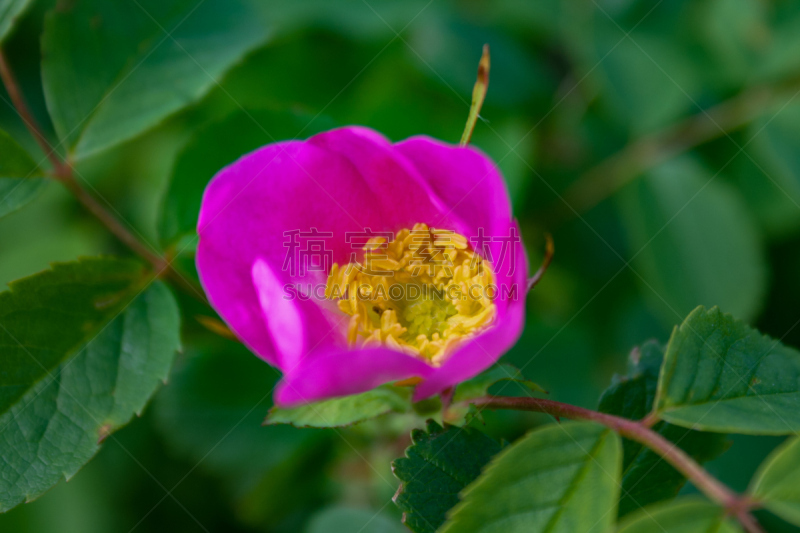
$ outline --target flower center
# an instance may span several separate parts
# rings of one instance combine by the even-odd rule
[[[350,316],[347,334],[349,346],[374,347],[384,345],[420,358],[436,366],[441,365],[458,345],[491,324],[496,315],[494,273],[489,263],[471,250],[466,237],[449,230],[433,229],[424,224],[416,224],[411,230],[402,228],[391,242],[386,237],[371,237],[364,247],[365,253],[362,263],[353,261],[342,267],[334,263],[327,281],[326,298],[337,300],[339,309]]]

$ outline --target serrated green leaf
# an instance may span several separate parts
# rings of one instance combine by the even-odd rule
[[[414,533],[434,533],[445,520],[447,511],[459,502],[459,493],[480,475],[482,467],[501,450],[500,444],[477,429],[467,427],[461,428],[447,425],[443,427],[429,419],[426,432],[418,429],[412,432],[412,445],[406,451],[406,457],[395,460],[392,465],[393,473],[402,482],[393,500],[403,512],[403,521]]]
[[[800,526],[800,437],[795,437],[789,439],[769,456],[760,467],[753,479],[750,492],[762,504],[771,511],[791,523]]]
[[[37,165],[26,151],[4,131],[0,130],[0,179],[0,218],[15,211],[38,196],[44,189],[47,183]]]
[[[198,132],[179,155],[175,164],[162,208],[159,227],[161,239],[165,246],[174,245],[180,250],[186,245],[176,244],[182,237],[195,234],[202,196],[208,183],[217,172],[243,155],[266,144],[281,140],[292,139],[302,133],[304,138],[333,127],[332,121],[321,119],[314,120],[315,116],[289,111],[250,110],[235,113],[221,122],[212,124]]]
[[[758,234],[742,199],[736,191],[708,172],[692,159],[686,157],[670,161],[653,170],[620,195],[620,213],[623,218],[634,258],[633,267],[641,277],[642,293],[669,324],[674,324],[677,316],[685,316],[698,305],[718,305],[746,320],[754,316],[760,305],[766,286],[765,258]]]
[[[649,413],[656,392],[658,377],[663,361],[664,347],[656,341],[651,340],[636,348],[631,352],[628,364],[629,368],[626,376],[615,376],[613,384],[603,392],[599,402],[601,411],[636,420],[642,419]]]
[[[0,293],[0,347],[3,359],[3,371],[0,375],[0,415],[12,408],[20,399],[58,367],[65,359],[74,353],[120,313],[143,289],[147,280],[146,270],[140,262],[105,258],[89,258],[71,263],[56,263],[50,270],[13,282],[9,291]]]
[[[465,401],[485,396],[491,386],[499,382],[506,381],[516,382],[528,389],[535,392],[547,392],[537,384],[525,378],[521,371],[512,365],[508,364],[499,364],[492,367],[478,375],[458,385],[455,390],[453,397],[453,403]]]
[[[102,0],[79,0],[60,3],[46,18],[42,44],[43,60],[42,67],[44,90],[49,110],[57,133],[67,145],[74,159],[81,159],[127,140],[159,124],[162,120],[198,100],[210,90],[224,73],[247,52],[265,41],[269,31],[260,21],[259,11],[247,0],[140,0],[136,2],[109,2]]]
[[[25,389],[0,417],[0,510],[5,511],[21,502],[33,500],[61,479],[73,476],[98,450],[103,439],[140,413],[160,382],[166,379],[179,343],[179,318],[177,306],[168,288],[160,282],[156,282],[122,308],[111,306],[116,311],[98,333],[90,315],[76,313],[77,323],[61,314],[71,304],[77,312],[83,305],[67,287],[105,297],[112,297],[112,293],[87,284],[83,275],[93,272],[99,276],[110,274],[109,268],[114,264],[122,271],[121,278],[125,279],[126,262],[102,260],[93,264],[89,261],[56,267],[51,271],[16,284],[11,295],[38,303],[23,310],[17,306],[16,312],[7,304],[13,304],[7,293],[0,294],[0,308],[5,311],[0,320],[4,360],[19,366],[16,339],[30,352],[27,363],[34,357],[44,362],[43,351],[55,352],[61,348],[53,336],[67,333],[65,324],[75,328],[85,337],[84,326],[92,326],[93,336],[76,350],[74,356],[60,361],[58,365]],[[106,279],[104,287],[114,287],[119,281]],[[58,310],[56,292],[65,300]],[[70,286],[66,278],[68,271],[74,283]]]
[[[660,456],[648,448],[634,441],[623,439],[623,460],[622,489],[619,507],[619,516],[623,516],[646,505],[675,497],[687,479]],[[629,373],[606,390],[601,397],[599,411],[635,420],[641,420],[651,411],[657,387],[659,373],[664,355],[664,348],[657,342],[651,341],[632,351]],[[693,458],[700,463],[714,459],[728,448],[728,440],[725,434],[700,432],[659,421],[652,429],[668,440],[678,445]]]
[[[0,44],[9,33],[16,21],[32,3],[32,0],[0,0]]]
[[[385,385],[363,393],[290,408],[273,407],[265,421],[265,425],[280,424],[289,424],[299,427],[341,427],[364,421],[391,412],[403,413],[411,410],[411,390],[406,387],[398,387],[391,385]]]
[[[462,501],[449,514],[449,519],[441,529],[442,533],[485,533],[501,531],[505,533],[538,533],[607,532],[614,522],[619,491],[619,474],[622,456],[619,436],[594,423],[570,422],[535,430],[497,455],[485,469],[484,473],[461,494]]]
[[[701,306],[694,310],[674,332],[668,344],[656,398],[656,407],[662,419],[681,426],[712,431],[752,434],[786,434],[800,431],[800,351],[787,347],[715,308],[708,310]]]
[[[689,497],[664,504],[651,506],[631,515],[618,526],[617,533],[651,533],[655,532],[664,533],[738,533],[742,531],[738,524],[726,516],[725,510],[702,499]]]

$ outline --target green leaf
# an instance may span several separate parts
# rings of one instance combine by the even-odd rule
[[[629,368],[626,376],[615,376],[614,381],[610,387],[604,391],[600,399],[599,406],[600,411],[636,420],[642,419],[649,413],[656,391],[659,372],[663,361],[664,349],[661,344],[656,341],[651,340],[636,348],[631,352],[628,364]]]
[[[154,127],[167,117],[197,101],[216,85],[220,77],[247,52],[265,41],[268,31],[260,22],[259,11],[247,0],[140,0],[136,2],[109,2],[102,0],[79,0],[60,3],[46,18],[42,42],[44,91],[55,129],[77,160],[116,145]]]
[[[748,132],[749,143],[744,154],[739,155],[733,162],[734,175],[748,203],[763,226],[772,233],[779,236],[791,235],[800,225],[800,155],[796,149],[800,141],[800,103],[786,105],[777,112],[772,111],[753,123]]]
[[[672,502],[648,507],[630,516],[618,526],[617,533],[712,533],[737,533],[742,531],[736,522],[726,517],[725,510],[706,501],[696,498],[689,497]]]
[[[4,381],[15,374],[24,380],[24,390],[4,411],[0,419],[0,510],[4,511],[20,503],[33,500],[63,478],[69,479],[97,452],[102,441],[111,433],[128,422],[134,414],[140,414],[159,382],[165,380],[179,345],[179,316],[176,303],[165,285],[157,281],[121,308],[118,286],[139,269],[121,261],[87,260],[80,263],[57,265],[52,271],[15,283],[12,292],[1,294],[0,344],[3,348]],[[65,348],[58,336],[74,336],[72,330],[85,339],[70,358],[59,357],[55,369],[49,365]],[[27,375],[34,359],[49,366],[47,374],[31,383]],[[84,306],[92,302],[115,313],[102,316],[107,321],[101,324]],[[27,306],[18,305],[21,300],[31,303]],[[67,312],[70,308],[75,314],[74,319]]]
[[[785,346],[715,308],[708,310],[698,306],[674,332],[668,344],[656,398],[656,407],[662,419],[686,427],[722,432],[753,434],[786,434],[800,431],[800,352]]]
[[[203,192],[211,178],[223,167],[235,161],[241,156],[262,146],[280,140],[292,139],[300,135],[307,137],[332,127],[330,120],[314,120],[315,116],[289,111],[252,110],[238,112],[218,123],[211,124],[198,132],[179,155],[173,170],[161,213],[160,234],[164,245],[173,245],[182,237],[195,234]],[[226,139],[223,144],[219,139]]]
[[[23,15],[26,9],[32,4],[32,0],[0,0],[0,44],[8,34],[19,17]]]
[[[487,395],[489,388],[495,384],[504,381],[509,381],[517,383],[521,385],[525,388],[535,392],[547,392],[537,384],[525,378],[520,370],[509,364],[499,364],[492,367],[471,379],[461,383],[456,388],[453,397],[453,403],[460,402],[477,398]]]
[[[753,317],[758,310],[766,287],[765,259],[759,238],[741,197],[718,177],[709,174],[691,158],[681,158],[665,163],[634,183],[620,195],[620,210],[628,235],[635,272],[641,277],[641,291],[668,323],[673,324],[677,318],[685,316],[698,305],[718,305],[745,319]]]
[[[760,467],[752,482],[751,494],[769,510],[791,523],[800,526],[800,461],[800,437],[795,437],[789,439],[769,456]]]
[[[354,532],[363,533],[407,533],[407,529],[400,524],[383,514],[378,510],[338,506],[325,509],[316,514],[311,520],[305,532],[308,533]]]
[[[38,166],[24,149],[5,132],[0,130],[0,176],[0,218],[17,210],[32,200],[42,192],[47,184]]]
[[[293,0],[280,0],[269,2],[263,2],[259,5],[281,31],[290,31],[298,28],[321,27],[333,32],[338,32],[352,39],[363,39],[394,35],[391,28],[401,28],[411,24],[418,14],[423,12],[427,4],[427,0],[410,0],[400,5],[391,0],[370,0],[371,9],[363,10],[364,4],[358,0],[342,0],[335,2],[324,0],[305,0],[300,2]]]
[[[444,523],[447,511],[458,503],[460,492],[479,476],[484,465],[501,450],[500,444],[477,429],[466,427],[460,428],[448,425],[443,427],[429,419],[426,431],[418,429],[411,432],[412,444],[406,451],[406,457],[395,460],[392,464],[393,473],[402,482],[393,500],[403,512],[403,521],[414,533],[433,533]]]
[[[52,372],[69,356],[73,354],[119,314],[144,287],[147,280],[146,271],[140,262],[101,258],[88,258],[77,262],[54,264],[52,269],[11,283],[10,290],[0,293],[0,344],[3,360],[3,371],[0,375],[0,414],[7,412],[24,395]]]
[[[675,497],[686,482],[686,478],[652,450],[634,441],[623,439],[623,458],[622,493],[619,505],[619,517],[646,505]],[[600,400],[599,411],[635,420],[641,420],[651,411],[657,387],[659,373],[664,355],[664,349],[658,342],[650,341],[633,351],[631,355],[629,374],[621,378],[604,392]],[[652,429],[668,440],[678,445],[694,459],[700,463],[714,459],[728,448],[728,440],[725,434],[699,432],[660,421]]]
[[[619,474],[621,459],[620,437],[605,428],[593,423],[569,423],[546,426],[533,431],[495,457],[481,476],[462,493],[462,501],[449,514],[449,519],[442,529],[442,533],[484,533],[501,531],[505,533],[538,533],[607,532],[614,523],[619,492]]]
[[[403,413],[411,410],[411,389],[407,387],[398,387],[391,385],[384,385],[364,393],[288,408],[273,407],[263,424],[267,425],[278,424],[291,424],[297,427],[339,427],[351,425],[360,422],[391,412]]]

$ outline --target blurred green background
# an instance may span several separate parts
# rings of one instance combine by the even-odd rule
[[[457,143],[465,121],[482,44],[491,44],[492,64],[489,92],[473,141],[503,169],[534,268],[541,258],[545,231],[554,234],[557,256],[544,280],[529,297],[527,326],[521,341],[504,359],[549,390],[552,398],[592,408],[615,372],[624,372],[629,349],[652,337],[666,342],[672,328],[696,305],[717,305],[789,345],[800,346],[800,5],[793,0],[528,0],[301,0],[261,3],[264,44],[246,55],[199,101],[147,132],[101,155],[80,160],[76,169],[147,242],[180,251],[196,217],[197,196],[215,169],[271,139],[302,137],[339,125],[364,124],[396,141],[420,133]],[[40,499],[0,516],[0,531],[82,533],[117,531],[300,532],[403,532],[391,498],[399,483],[392,477],[389,461],[402,455],[413,418],[385,418],[340,431],[261,427],[278,374],[238,345],[207,333],[193,318],[205,311],[183,298],[184,346],[169,381],[141,417],[108,440],[99,455],[68,483],[61,483]],[[50,261],[126,251],[58,185],[52,185],[33,204],[0,221],[0,283],[45,269]],[[55,5],[42,0],[26,14],[4,47],[36,117],[51,131],[41,86],[40,41],[45,13]],[[708,465],[711,472],[741,491],[757,466],[781,438],[734,437],[729,452]],[[487,430],[510,440],[548,419],[519,413],[486,413]],[[11,108],[0,101],[0,126],[40,155]],[[773,517],[761,515],[768,531],[794,531]],[[183,253],[180,263],[190,272],[191,254]]]

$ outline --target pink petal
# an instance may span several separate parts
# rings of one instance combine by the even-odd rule
[[[377,133],[362,127],[348,127],[320,134],[304,142],[291,141],[265,146],[221,170],[205,191],[199,222],[198,271],[211,303],[238,336],[261,357],[285,372],[276,398],[283,404],[293,404],[366,391],[386,382],[417,376],[427,378],[415,391],[418,398],[435,394],[491,365],[517,340],[524,322],[524,301],[497,301],[498,317],[493,327],[458,350],[439,370],[400,352],[385,348],[347,349],[343,333],[348,319],[331,302],[312,298],[287,298],[286,287],[299,284],[324,284],[327,271],[311,271],[301,274],[284,269],[289,230],[331,232],[333,237],[325,238],[332,262],[343,264],[350,261],[355,246],[344,239],[347,233],[395,231],[422,222],[434,227],[452,229],[467,236],[507,236],[510,230],[519,231],[511,219],[510,203],[503,180],[493,163],[476,149],[456,147],[418,136],[393,146]],[[517,260],[511,264],[503,256],[501,243],[491,242],[489,249],[499,283],[526,283],[527,267],[522,244],[514,244]]]
[[[205,190],[198,226],[199,241],[196,261],[201,281],[212,304],[240,339],[262,358],[283,369],[296,365],[307,354],[294,351],[285,352],[279,348],[296,342],[275,337],[294,333],[267,325],[252,276],[253,264],[262,260],[279,283],[325,284],[326,272],[313,272],[297,277],[283,269],[287,251],[287,231],[297,230],[306,232],[312,229],[333,234],[325,241],[333,262],[343,264],[350,261],[354,246],[346,241],[347,233],[363,233],[366,227],[373,231],[395,231],[416,222],[441,218],[440,207],[412,166],[383,138],[363,128],[343,128],[316,136],[306,142],[292,141],[272,144],[244,156],[218,173]],[[296,301],[294,308],[305,323],[301,345],[308,347],[342,343],[341,331],[331,332],[330,324],[338,318],[312,300]]]
[[[410,228],[417,223],[447,227],[453,225],[453,214],[448,207],[435,193],[426,179],[419,173],[419,169],[409,162],[397,145],[393,145],[381,135],[367,128],[354,126],[321,133],[309,139],[308,143],[346,158],[363,178],[365,183],[374,193],[376,204],[382,216],[379,223],[384,230],[395,231],[404,228]]]
[[[423,377],[431,373],[434,369],[422,361],[388,348],[373,348],[358,350],[332,350],[307,360],[303,364],[284,376],[276,392],[275,401],[282,406],[295,405],[317,401],[333,397],[344,396],[364,392],[386,383],[418,376]]]
[[[270,267],[266,261],[259,259],[254,264],[252,270],[252,276],[265,322],[277,350],[284,355],[283,359],[294,360],[299,360],[305,352],[305,332],[302,312],[296,301],[287,299],[283,286],[278,276]]]
[[[460,229],[460,233],[470,236],[476,236],[482,230],[486,236],[503,236],[512,217],[510,199],[504,179],[491,159],[476,148],[447,144],[429,137],[419,136],[410,138],[395,145],[398,151],[406,157],[423,177],[434,192],[448,208],[445,212],[449,213],[465,223],[467,227],[447,229]],[[434,226],[444,228],[443,221],[437,221]]]

